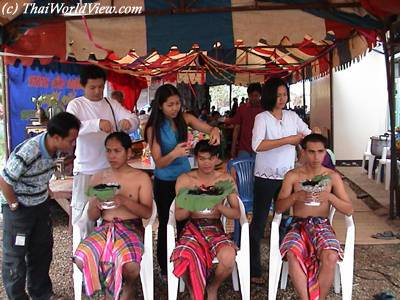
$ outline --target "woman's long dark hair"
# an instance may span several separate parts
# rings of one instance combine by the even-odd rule
[[[153,137],[151,142],[153,142],[155,138],[158,143],[161,144],[160,130],[164,121],[166,118],[161,108],[164,102],[165,103],[169,97],[176,95],[180,98],[179,92],[174,85],[168,84],[164,84],[157,89],[155,96],[155,98],[152,103],[152,108],[150,116],[145,128],[145,132],[144,133],[146,142],[149,143],[148,128],[152,127],[153,131]],[[173,120],[178,131],[178,144],[187,140],[187,125],[183,117],[182,108],[178,114]]]
[[[278,78],[271,78],[264,84],[262,89],[261,104],[264,109],[265,110],[269,111],[273,111],[277,101],[277,91],[279,86],[283,86],[286,88],[287,92],[288,99],[287,103],[289,103],[290,99],[289,87],[288,86],[282,79]]]

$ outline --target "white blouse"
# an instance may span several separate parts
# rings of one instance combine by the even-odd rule
[[[300,133],[307,135],[312,132],[299,116],[294,111],[283,110],[282,115],[282,120],[279,120],[272,115],[270,111],[265,111],[257,115],[255,119],[252,135],[252,147],[256,154],[254,176],[269,179],[276,179],[280,180],[284,178],[285,174],[294,167],[296,156],[295,146],[288,144],[266,151],[256,151],[257,148],[263,140],[274,140],[279,139]]]

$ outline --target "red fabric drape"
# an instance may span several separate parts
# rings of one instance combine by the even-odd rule
[[[48,55],[57,56],[62,60],[64,60],[66,56],[66,43],[65,45],[66,35],[65,22],[57,22],[55,23],[43,24],[29,29],[12,45],[6,45],[4,48],[5,52],[24,55]],[[18,57],[24,66],[29,66],[33,63],[33,58]],[[17,57],[9,57],[5,56],[5,64],[14,64]],[[40,58],[40,64],[47,64],[51,62],[53,58]]]
[[[107,79],[110,83],[113,90],[118,90],[123,92],[124,96],[124,100],[123,104],[128,110],[132,111],[135,106],[138,99],[140,95],[142,89],[147,88],[147,82],[145,78],[136,77],[125,74],[116,73],[116,72],[109,71]]]
[[[400,14],[400,4],[399,0],[361,0],[361,5],[368,11],[374,15],[378,17],[383,18],[390,15],[396,15]]]

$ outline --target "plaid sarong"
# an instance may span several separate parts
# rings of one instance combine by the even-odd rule
[[[340,243],[336,238],[335,233],[327,218],[317,217],[300,218],[295,217],[291,224],[291,229],[285,237],[280,247],[280,251],[283,258],[289,250],[294,253],[298,260],[302,269],[307,277],[307,281],[308,295],[310,300],[319,300],[319,285],[318,280],[319,260],[322,250],[333,250],[338,252],[340,259],[343,259],[343,253],[340,247]]]
[[[122,290],[122,269],[124,264],[131,262],[140,263],[142,258],[144,247],[143,243],[144,237],[144,229],[141,219],[125,220],[115,219],[111,222],[104,221],[102,225],[95,228],[93,232],[85,239],[80,243],[75,253],[74,258],[80,260],[83,264],[83,271],[84,283],[87,296],[91,299],[98,299],[104,296],[106,290],[114,299],[118,299]]]
[[[206,280],[212,266],[212,261],[216,256],[218,251],[223,247],[229,246],[237,249],[232,240],[225,234],[221,221],[218,219],[192,219],[186,223],[176,247],[172,253],[171,260],[174,264],[174,275],[181,278],[188,269],[192,290],[195,300],[203,300],[206,284]]]

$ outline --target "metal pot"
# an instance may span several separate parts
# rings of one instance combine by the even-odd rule
[[[375,156],[381,156],[384,147],[390,147],[391,142],[390,141],[390,137],[388,133],[383,134],[385,135],[373,136],[371,138],[371,154]]]

